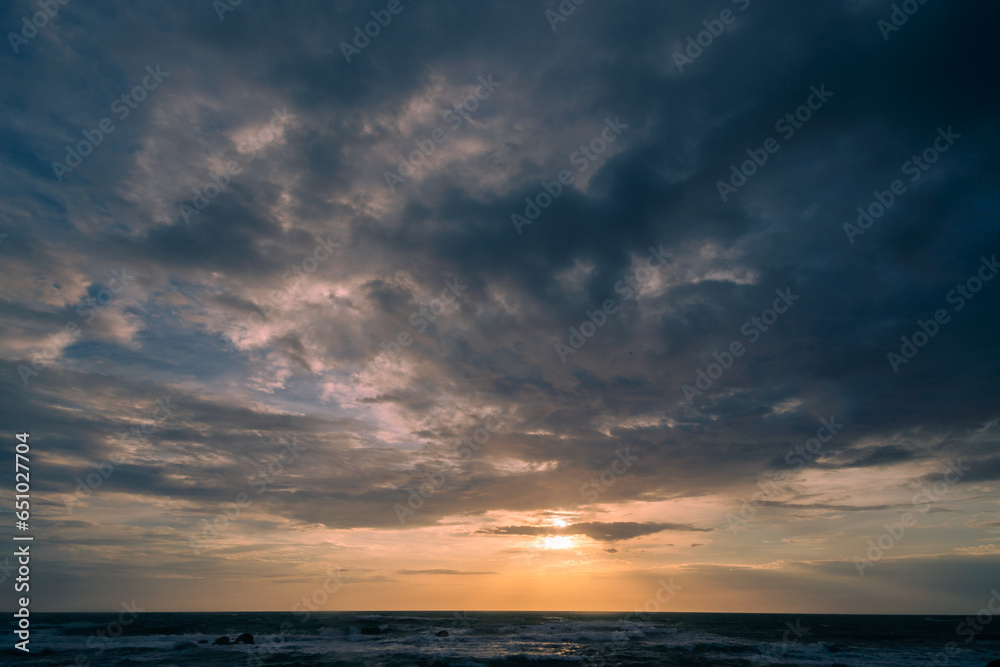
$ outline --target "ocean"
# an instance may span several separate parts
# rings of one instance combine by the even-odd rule
[[[964,616],[930,616],[658,613],[629,618],[623,613],[405,612],[363,613],[325,612],[310,615],[273,612],[242,613],[144,613],[119,621],[117,614],[32,614],[31,654],[13,649],[13,632],[0,653],[2,665],[59,666],[233,666],[497,667],[514,665],[658,666],[861,666],[904,667],[942,665],[981,667],[1000,657],[1000,632],[987,626],[972,638]],[[254,645],[213,645],[214,640],[225,634],[231,641],[244,632],[254,635]]]

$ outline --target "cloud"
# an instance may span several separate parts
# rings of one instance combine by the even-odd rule
[[[847,456],[854,453],[858,454],[858,458],[845,463],[840,466],[846,468],[856,468],[880,466],[887,466],[911,460],[915,457],[915,452],[896,446],[891,445],[861,452],[847,451],[841,452],[841,456]]]
[[[598,541],[616,541],[632,539],[665,531],[683,531],[710,532],[712,528],[701,528],[685,524],[665,523],[607,522],[584,522],[563,526],[512,526],[488,528],[476,531],[480,534],[537,536],[566,535],[584,535]]]
[[[957,547],[954,551],[959,554],[974,556],[979,556],[1000,555],[1000,544],[987,544],[970,547]]]
[[[955,461],[961,474],[959,478],[959,482],[979,482],[1000,480],[1000,455],[986,458],[967,458]],[[924,480],[931,482],[947,481],[952,482],[957,473],[950,468],[947,472],[935,472],[924,476]]]

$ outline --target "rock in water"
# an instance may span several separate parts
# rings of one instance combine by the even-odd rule
[[[252,634],[244,633],[237,637],[234,643],[237,644],[254,644],[254,638]]]
[[[443,630],[436,633],[437,638],[438,637],[447,637],[449,636],[449,632],[447,630]]]
[[[215,645],[230,645],[231,643],[230,638],[229,640],[228,636],[223,636],[216,639],[213,643]]]
[[[992,661],[985,667],[1000,667],[1000,659]]]

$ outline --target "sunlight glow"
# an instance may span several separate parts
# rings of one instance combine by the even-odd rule
[[[577,546],[577,540],[571,536],[549,536],[542,539],[542,547],[548,549],[569,549]]]

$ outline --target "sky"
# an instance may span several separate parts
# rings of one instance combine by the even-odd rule
[[[3,6],[0,190],[0,409],[5,457],[14,458],[17,433],[29,433],[33,610],[116,610],[126,601],[147,610],[554,610],[885,613],[974,613],[991,597],[1000,561],[1000,278],[996,7],[969,1],[691,2],[279,2],[221,0],[150,4],[16,1]],[[15,535],[14,480],[7,474],[0,495],[5,535]],[[11,555],[0,561],[3,604],[13,606]]]

